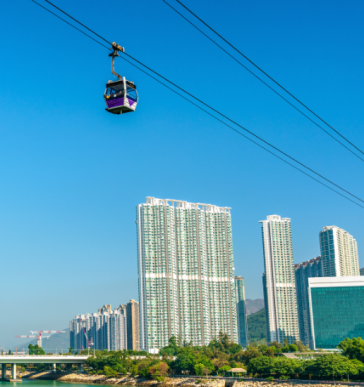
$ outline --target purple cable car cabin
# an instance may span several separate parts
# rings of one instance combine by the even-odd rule
[[[138,101],[138,96],[137,92],[136,87],[133,82],[128,81],[124,78],[117,81],[109,81],[104,94],[104,98],[107,106],[106,110],[111,113],[116,114],[121,114],[135,111]]]

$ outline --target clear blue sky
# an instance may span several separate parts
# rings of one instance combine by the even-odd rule
[[[116,306],[138,296],[137,279],[135,207],[149,196],[202,202],[232,207],[233,231],[236,274],[246,277],[247,298],[262,298],[261,276],[263,268],[260,221],[271,213],[291,218],[295,263],[310,259],[319,254],[318,233],[323,226],[336,225],[350,232],[358,241],[360,255],[363,244],[363,210],[300,174],[226,128],[121,60],[117,62],[118,71],[138,85],[140,102],[136,113],[120,116],[105,113],[103,100],[104,84],[110,77],[110,61],[107,51],[28,0],[3,2],[0,15],[1,50],[0,117],[0,212],[1,314],[0,347],[24,342],[13,337],[33,330],[66,328],[75,314],[93,312],[106,303]],[[55,0],[58,5],[107,38],[124,46],[129,53],[184,87],[282,149],[362,198],[364,165],[292,109],[194,30],[160,0],[142,0],[135,2],[89,0],[87,4],[66,0]],[[299,1],[183,0],[190,7],[269,73],[360,147],[364,148],[364,108],[362,1]]]

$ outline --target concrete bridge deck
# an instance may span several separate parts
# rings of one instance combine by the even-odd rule
[[[0,355],[0,364],[2,364],[2,374],[0,380],[5,381],[11,381],[18,382],[23,380],[17,379],[16,370],[16,364],[52,364],[53,369],[55,372],[57,364],[65,364],[69,367],[71,367],[73,363],[78,365],[79,372],[83,372],[83,366],[89,356],[77,355],[63,355],[65,356],[59,355]],[[11,365],[12,375],[12,379],[6,379],[6,367],[7,363]]]

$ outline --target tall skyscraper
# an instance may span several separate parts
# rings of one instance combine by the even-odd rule
[[[192,202],[146,197],[146,203],[137,205],[138,254],[141,348],[152,352],[166,345],[172,335],[195,345],[206,345],[221,332],[226,333],[237,343],[237,327],[231,219],[230,208]]]
[[[265,272],[263,276],[263,285],[266,311],[267,333],[267,338],[268,342],[276,341],[282,344],[286,338],[288,343],[292,343],[296,340],[299,340],[299,334],[294,267],[291,230],[291,223],[289,218],[282,218],[277,215],[269,215],[266,220],[260,222],[262,225],[264,261]]]
[[[357,244],[356,240],[346,231],[335,226],[327,226],[329,227],[324,227],[319,236],[320,240],[321,255],[323,264],[323,276],[328,277],[360,276],[359,266]]]
[[[140,328],[139,303],[133,299],[126,305],[127,323],[127,345],[128,349],[139,351],[140,349]]]
[[[320,256],[302,263],[295,265],[296,288],[297,298],[298,317],[300,336],[300,340],[311,348],[313,348],[313,335],[312,335],[309,303],[308,280],[310,278],[323,276],[322,261]]]
[[[237,316],[238,332],[238,336],[239,344],[245,347],[248,345],[248,337],[247,335],[248,331],[247,320],[246,307],[245,286],[245,282],[244,278],[240,276],[236,276],[235,279],[236,296],[237,306]]]

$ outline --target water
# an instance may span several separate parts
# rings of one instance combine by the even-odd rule
[[[93,387],[97,386],[95,384],[73,383],[67,383],[59,381],[49,380],[35,380],[23,379],[23,381],[19,383],[13,382],[12,383],[8,382],[1,382],[0,380],[0,387],[13,387],[11,386],[18,387],[72,387],[70,386],[79,387]],[[127,387],[129,386],[124,386]]]

